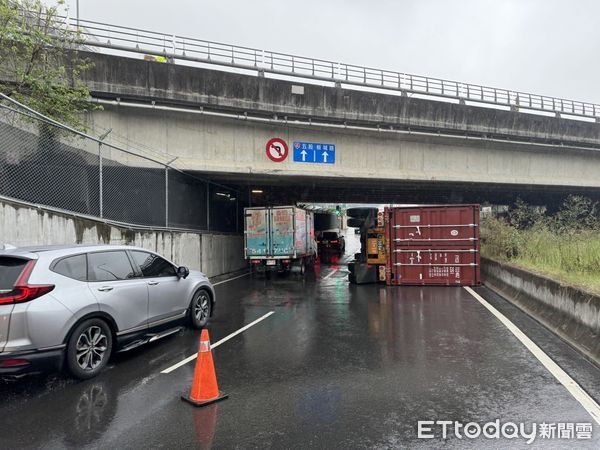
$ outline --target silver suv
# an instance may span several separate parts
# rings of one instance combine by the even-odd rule
[[[180,331],[184,319],[194,328],[204,327],[214,310],[215,297],[214,289],[205,275],[176,265],[155,253],[136,247],[102,245],[98,246],[46,246],[0,250],[0,375],[19,375],[25,373],[67,367],[73,376],[84,379],[97,375],[107,363],[112,352],[128,350]]]

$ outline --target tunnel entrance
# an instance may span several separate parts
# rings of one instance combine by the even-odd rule
[[[558,210],[568,195],[582,195],[596,200],[600,199],[599,190],[568,187],[482,183],[424,181],[402,181],[379,179],[368,180],[352,178],[306,177],[286,175],[254,175],[201,173],[202,177],[235,190],[240,208],[238,222],[240,232],[244,232],[244,208],[276,208],[286,206],[299,207],[324,216],[328,214],[336,219],[336,223],[314,224],[315,247],[319,250],[308,260],[322,266],[346,267],[352,278],[354,263],[375,264],[377,269],[384,266],[383,262],[373,263],[377,259],[369,258],[368,251],[369,242],[377,243],[377,226],[362,227],[349,222],[345,211],[360,207],[373,209],[382,212],[385,207],[403,205],[442,205],[475,204],[481,205],[489,211],[506,211],[519,199],[531,205],[543,206],[549,212]],[[369,277],[380,281],[379,273],[371,273]],[[289,264],[293,265],[294,261],[290,259]]]
[[[291,176],[278,174],[274,175],[197,173],[212,182],[228,186],[237,191],[240,201],[247,206],[272,206],[306,203],[343,204],[424,204],[475,203],[493,205],[512,205],[518,198],[532,205],[545,205],[550,212],[557,209],[568,195],[581,195],[600,201],[600,189],[563,186],[454,182],[443,182],[433,179],[426,182],[421,181],[374,179],[369,180],[352,178],[312,177]]]

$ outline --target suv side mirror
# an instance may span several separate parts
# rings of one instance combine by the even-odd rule
[[[190,272],[188,268],[184,266],[181,266],[177,268],[177,276],[180,278],[186,279],[189,275]]]

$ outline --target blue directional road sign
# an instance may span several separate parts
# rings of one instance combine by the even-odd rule
[[[299,142],[297,141],[293,143],[293,161],[296,162],[330,164],[335,164],[335,145],[333,144],[316,143],[308,142]]]

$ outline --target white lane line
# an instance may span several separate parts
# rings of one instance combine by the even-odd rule
[[[244,277],[249,275],[249,273],[245,273],[245,274],[235,277],[218,282],[211,284],[214,286],[215,286],[228,282]]]
[[[272,311],[259,318],[220,340],[215,343],[211,344],[211,350],[217,347],[230,339],[243,332],[275,313],[275,311]],[[166,369],[160,372],[163,374],[167,374],[172,372],[178,368],[192,361],[197,358],[197,353],[196,353]]]
[[[213,344],[211,344],[211,349],[215,348],[239,334],[243,332],[275,313],[275,311],[270,311],[270,312],[261,317],[245,326],[241,328],[235,332],[227,336]]]
[[[464,288],[507,327],[521,342],[544,366],[571,394],[583,407],[592,417],[600,426],[600,406],[557,364],[525,334],[507,318],[494,307],[469,287]]]
[[[332,272],[327,275],[328,276],[323,277],[323,280],[325,280],[329,278],[336,273],[339,269],[335,268],[337,269],[333,269]]]

